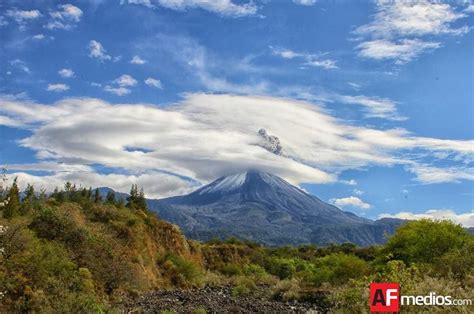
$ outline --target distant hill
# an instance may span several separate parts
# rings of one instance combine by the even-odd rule
[[[209,240],[215,238],[225,239],[231,236],[255,241],[268,245],[302,244],[313,243],[323,245],[333,243],[351,242],[360,245],[379,244],[385,242],[385,234],[392,234],[396,228],[405,221],[397,219],[383,219],[375,221],[363,218],[324,202],[318,198],[290,184],[281,178],[265,172],[255,171],[249,171],[220,178],[209,184],[187,195],[168,198],[160,200],[148,200],[149,208],[157,212],[162,218],[178,225],[188,237],[201,240]]]

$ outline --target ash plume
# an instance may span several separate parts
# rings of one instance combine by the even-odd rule
[[[258,145],[264,148],[268,151],[274,154],[278,155],[282,155],[283,146],[281,145],[280,140],[277,136],[271,135],[269,135],[267,131],[262,128],[258,131],[258,135],[262,138],[262,142]]]

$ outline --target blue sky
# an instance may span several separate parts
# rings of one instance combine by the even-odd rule
[[[29,182],[50,190],[68,180],[87,186],[108,186],[126,193],[132,183],[143,185],[149,197],[162,197],[185,193],[222,175],[251,168],[257,168],[277,174],[323,199],[360,215],[374,219],[386,215],[401,217],[449,217],[468,226],[474,225],[473,106],[474,5],[469,2],[431,2],[321,1],[140,0],[116,1],[85,0],[81,1],[3,1],[0,5],[0,35],[2,39],[0,55],[0,163],[24,185]]]

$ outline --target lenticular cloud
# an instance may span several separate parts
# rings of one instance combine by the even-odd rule
[[[161,106],[146,104],[112,104],[101,100],[87,98],[65,99],[51,105],[45,105],[7,97],[1,98],[0,121],[6,121],[9,125],[31,130],[32,134],[21,140],[21,145],[35,151],[40,162],[59,163],[67,165],[102,165],[130,175],[137,175],[153,172],[184,178],[185,185],[189,186],[189,181],[204,183],[220,176],[249,169],[260,169],[283,177],[293,183],[324,183],[337,181],[337,175],[344,170],[375,165],[402,165],[416,176],[419,169],[429,167],[432,171],[442,173],[443,169],[437,167],[436,158],[451,158],[451,169],[455,168],[460,171],[451,173],[472,173],[472,169],[465,169],[466,162],[472,159],[473,141],[444,140],[417,137],[402,129],[381,130],[357,126],[334,117],[315,104],[286,99],[266,97],[204,94],[190,94],[182,101],[173,105]],[[417,158],[412,160],[412,150],[417,152]]]

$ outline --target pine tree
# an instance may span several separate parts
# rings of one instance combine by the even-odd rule
[[[138,210],[142,210],[146,211],[147,209],[146,201],[144,193],[142,188],[139,192],[138,187],[138,185],[134,184],[133,184],[131,188],[130,195],[127,199],[127,203],[126,207],[131,209]]]
[[[132,184],[129,197],[127,197],[127,203],[126,207],[133,210],[137,209],[137,202],[138,192],[138,188],[136,184]]]
[[[138,196],[137,200],[137,204],[139,208],[145,211],[147,210],[147,207],[146,200],[143,188],[141,188],[141,189]]]
[[[39,200],[44,201],[46,201],[47,198],[46,189],[42,188],[40,189]]]
[[[113,191],[108,191],[106,198],[106,203],[108,204],[115,205],[116,202],[115,197],[115,192]]]
[[[36,200],[37,199],[36,196],[34,189],[34,187],[32,185],[28,184],[24,192],[24,201],[28,201],[32,202]]]
[[[94,202],[97,203],[101,203],[102,201],[99,190],[100,189],[96,188],[94,196]]]
[[[38,200],[38,199],[34,190],[34,188],[32,185],[28,184],[24,192],[24,196],[23,201],[21,205],[21,213],[22,215],[33,209]]]
[[[3,217],[6,218],[11,218],[17,216],[19,212],[20,206],[20,201],[19,190],[17,184],[17,178],[15,178],[12,185],[8,191],[7,194],[6,200],[7,204],[4,206],[3,211]]]

